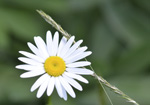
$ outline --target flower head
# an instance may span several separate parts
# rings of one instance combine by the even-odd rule
[[[80,45],[83,41],[81,40],[77,41],[74,45],[73,43],[75,38],[73,35],[68,41],[64,36],[61,40],[59,44],[59,33],[55,31],[54,37],[53,39],[50,31],[48,31],[46,35],[46,44],[41,37],[34,37],[34,39],[36,46],[29,42],[27,43],[30,49],[33,53],[31,53],[24,51],[20,51],[18,52],[27,57],[19,57],[18,59],[26,64],[24,64],[19,65],[15,67],[18,69],[22,69],[28,71],[19,76],[22,78],[28,78],[37,76],[41,75],[32,86],[31,88],[31,92],[32,92],[38,88],[37,97],[40,98],[44,93],[46,91],[48,96],[50,96],[55,88],[56,88],[58,95],[65,100],[67,100],[67,93],[74,98],[76,97],[75,93],[72,87],[73,87],[81,91],[82,91],[82,87],[76,80],[86,83],[88,83],[88,81],[83,77],[80,75],[92,75],[93,71],[87,69],[82,67],[92,64],[88,61],[82,61],[80,60],[88,56],[93,52],[89,51],[86,51],[88,47],[79,47]]]

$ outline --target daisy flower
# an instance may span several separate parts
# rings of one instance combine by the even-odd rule
[[[83,40],[80,40],[73,44],[75,37],[73,36],[68,40],[64,37],[63,36],[59,44],[59,33],[55,32],[53,39],[50,31],[47,31],[46,36],[46,44],[40,36],[34,37],[34,39],[36,46],[29,42],[27,44],[30,49],[33,52],[31,53],[24,51],[20,51],[18,52],[25,56],[26,57],[19,57],[18,59],[24,63],[26,64],[17,65],[16,68],[28,71],[20,75],[21,78],[29,78],[37,76],[40,76],[32,86],[31,88],[31,92],[32,92],[38,88],[37,94],[37,98],[39,98],[46,92],[48,96],[50,96],[55,88],[56,88],[58,95],[65,100],[67,100],[67,92],[71,97],[75,98],[76,96],[74,91],[73,88],[75,88],[80,91],[83,91],[82,87],[76,80],[80,81],[84,83],[88,83],[88,81],[83,77],[80,75],[92,75],[94,72],[83,67],[90,65],[91,63],[88,61],[82,61],[80,60],[88,56],[92,53],[91,51],[87,51],[86,52],[87,48],[86,46],[82,47],[79,47]]]

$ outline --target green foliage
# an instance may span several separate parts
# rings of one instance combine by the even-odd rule
[[[26,43],[29,42],[33,42],[33,37],[39,35],[44,38],[47,30],[52,30],[50,31],[55,32],[56,30],[43,20],[40,16],[36,11],[36,9],[40,9],[44,11],[50,15],[69,33],[76,36],[76,40],[83,39],[84,41],[83,46],[86,45],[93,53],[88,59],[91,61],[95,71],[100,75],[101,75],[112,84],[119,88],[128,95],[142,105],[149,105],[149,101],[150,93],[149,95],[150,81],[149,83],[150,77],[150,29],[150,1],[146,0],[75,0],[58,0],[54,1],[50,0],[41,1],[33,0],[28,1],[14,0],[0,0],[0,69],[1,67],[0,76],[0,104],[5,105],[9,104],[22,105],[36,105],[45,104],[47,99],[46,94],[40,99],[36,99],[36,91],[32,93],[30,91],[31,86],[37,78],[37,77],[29,79],[20,79],[19,75],[23,72],[15,69],[15,65],[22,64],[17,59],[18,56],[22,56],[17,52],[20,50],[29,50]],[[80,92],[76,90],[77,98],[73,100],[69,95],[69,99],[66,102],[58,97],[55,90],[52,96],[52,103],[56,105],[60,103],[63,105],[99,105],[102,103],[106,105],[110,105],[107,98],[105,94],[99,90],[99,86],[97,81],[91,77],[87,77],[90,82],[89,85],[82,84],[84,91]],[[112,92],[108,90],[107,91],[114,105],[132,105],[129,103],[127,103]],[[102,98],[104,102],[100,101]]]

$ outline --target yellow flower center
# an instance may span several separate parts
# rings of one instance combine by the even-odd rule
[[[48,58],[47,58],[44,64],[45,71],[50,75],[55,77],[59,76],[63,74],[66,68],[66,65],[64,61],[61,57],[56,56],[52,56]]]

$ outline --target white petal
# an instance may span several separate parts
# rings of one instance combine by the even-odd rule
[[[64,56],[63,58],[65,59],[66,58],[72,54],[80,45],[83,41],[84,40],[80,40],[74,44],[68,51]]]
[[[30,91],[32,92],[38,88],[43,82],[49,78],[49,75],[47,74],[46,74],[42,75],[42,76],[37,79],[39,80],[36,80],[36,81],[32,86]]]
[[[31,51],[35,54],[40,57],[42,57],[38,49],[37,50],[37,46],[36,48],[32,43],[28,42],[27,44]]]
[[[47,90],[47,94],[49,97],[52,93],[54,89],[54,86],[55,82],[54,77],[51,77],[49,81],[49,82]]]
[[[65,89],[68,93],[69,95],[70,93],[70,97],[71,95],[74,99],[76,97],[75,93],[72,88],[67,81],[66,82],[62,76],[59,76],[59,78],[60,82]]]
[[[62,85],[61,84],[63,94],[63,98],[66,102],[67,98],[67,94],[66,91]]]
[[[66,68],[66,71],[77,74],[86,75],[92,75],[94,72],[90,70],[83,68]]]
[[[60,82],[58,78],[59,77],[55,77],[55,84],[58,95],[62,98],[63,96],[63,94]]]
[[[40,45],[38,45],[40,49],[42,49],[42,50],[41,53],[42,51],[42,56],[43,54],[46,58],[49,57],[49,56],[46,44],[42,38],[38,36],[37,39],[38,37],[38,44]]]
[[[19,53],[20,53],[27,57],[35,60],[39,62],[45,62],[43,61],[45,60],[40,57],[31,53],[24,51],[19,51]]]
[[[59,45],[58,49],[57,56],[61,56],[60,55],[62,51],[61,51],[66,43],[67,39],[64,37],[62,37],[62,38]]]
[[[21,78],[28,78],[38,76],[45,73],[45,70],[41,70],[43,69],[39,70],[36,70],[27,72],[20,75]]]
[[[87,66],[91,64],[89,61],[78,61],[80,62],[76,62],[65,65],[68,67],[82,67]]]
[[[79,75],[71,73],[65,72],[64,71],[64,75],[69,76],[67,77],[73,78],[85,83],[89,83],[88,82],[86,79]]]
[[[83,52],[83,53],[76,56],[71,57],[65,62],[68,63],[69,63],[77,61],[82,59],[92,54],[92,52],[90,51],[86,51],[88,52]]]
[[[78,55],[82,54],[86,49],[87,51],[87,47],[85,46],[83,47],[81,47],[77,49],[69,56],[64,59],[66,61],[71,58]]]
[[[28,64],[31,65],[43,66],[43,64],[31,59],[23,57],[19,57],[18,59],[23,62]]]
[[[82,46],[84,47],[79,47],[75,52],[70,55],[71,56],[82,53],[87,50],[87,46]]]
[[[73,79],[65,75],[63,75],[64,79],[75,88],[81,91],[83,90],[81,85]]]
[[[58,79],[57,82],[55,81],[55,83],[59,83],[59,85],[57,86],[58,88],[55,89],[58,89],[57,91],[60,97],[63,98],[64,100],[67,100],[67,94],[63,86],[61,85],[60,81],[57,76],[57,78]],[[62,94],[59,93],[62,92]],[[59,81],[59,82],[58,82]],[[59,89],[58,89],[59,88]]]
[[[60,34],[56,31],[54,35],[53,42],[53,47],[54,45],[53,50],[53,56],[56,56],[57,51],[58,47],[59,35]]]
[[[37,93],[37,98],[40,98],[44,93],[47,88],[49,82],[50,76],[49,79],[45,80],[40,87]]]
[[[74,41],[75,37],[73,36],[72,36],[65,45],[62,50],[60,56],[60,57],[64,58],[63,57],[67,52]]]
[[[21,65],[17,65],[16,67],[17,69],[21,69],[29,71],[36,70],[40,70],[44,68],[41,66],[36,66],[24,64]]]
[[[49,55],[50,56],[52,56],[53,50],[52,35],[50,31],[47,31],[46,36],[47,48]]]
[[[46,59],[50,56],[49,55],[47,51],[46,44],[45,43],[41,37],[34,37],[35,42],[38,48],[40,53],[41,53],[41,56],[45,59]]]

